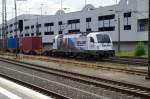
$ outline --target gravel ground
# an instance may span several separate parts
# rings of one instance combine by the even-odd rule
[[[1,68],[0,70],[1,72],[16,78],[21,79],[27,82],[29,82],[36,85],[40,86],[59,93],[62,94],[66,95],[74,99],[138,99],[131,96],[127,96],[120,93],[109,91],[102,88],[99,88],[92,85],[87,85],[74,81],[70,80],[60,77],[48,74],[42,73],[32,70],[31,70],[17,66],[8,64],[9,63],[0,62],[1,63],[0,68]],[[9,70],[6,68],[11,68],[12,70],[7,71]],[[15,73],[13,72],[16,71]]]
[[[24,59],[21,61],[28,62],[34,64],[35,64],[46,66],[53,68],[61,69],[63,70],[75,72],[87,75],[91,75],[92,76],[106,78],[120,81],[124,82],[131,83],[143,86],[148,87],[150,88],[150,82],[149,80],[145,80],[145,77],[144,76],[140,76],[126,73],[122,72],[113,71],[109,70],[104,70],[96,68],[94,68],[84,67],[72,64],[73,65],[63,64],[56,63],[50,62],[48,62],[37,60]]]

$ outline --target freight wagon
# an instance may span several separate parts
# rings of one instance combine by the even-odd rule
[[[109,35],[105,33],[98,32],[95,32],[91,33],[81,33],[61,35],[57,35],[54,40],[53,43],[53,48],[52,55],[66,56],[71,57],[77,57],[79,56],[91,58],[93,57],[100,58],[106,57],[113,56],[115,52],[113,49],[113,46],[112,41]]]
[[[12,52],[12,53],[16,52],[16,49],[18,45],[18,42],[16,38],[8,38],[7,41],[7,47],[8,51]]]
[[[20,48],[23,53],[28,54],[42,54],[42,37],[23,37],[25,38],[21,38],[20,43]]]

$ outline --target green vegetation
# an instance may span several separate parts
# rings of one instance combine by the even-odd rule
[[[135,50],[131,51],[126,51],[116,52],[116,56],[122,56],[133,57],[137,56],[138,57],[148,57],[147,51],[146,51],[144,47],[144,43],[140,42],[139,42],[136,47]]]
[[[136,47],[135,52],[135,56],[142,56],[146,54],[145,47],[144,48],[144,43],[140,42],[139,42]]]
[[[135,51],[122,51],[120,52],[116,52],[116,56],[124,56],[131,57],[135,57]],[[146,54],[142,56],[139,57],[148,57],[147,52],[146,53]]]

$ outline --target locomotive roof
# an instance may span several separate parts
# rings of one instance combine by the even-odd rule
[[[106,32],[102,32],[97,31],[93,32],[80,32],[68,33],[64,35],[86,35],[91,34],[89,35],[96,34],[108,34]]]

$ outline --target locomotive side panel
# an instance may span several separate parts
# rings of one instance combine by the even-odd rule
[[[60,38],[59,37],[56,39],[55,40],[56,42],[54,43],[58,43],[54,45],[57,45],[57,50],[64,51],[65,52],[69,52],[67,51],[72,52],[77,52],[81,51],[86,50],[86,43],[87,45],[86,38],[87,40],[86,36],[74,35],[66,35]]]

